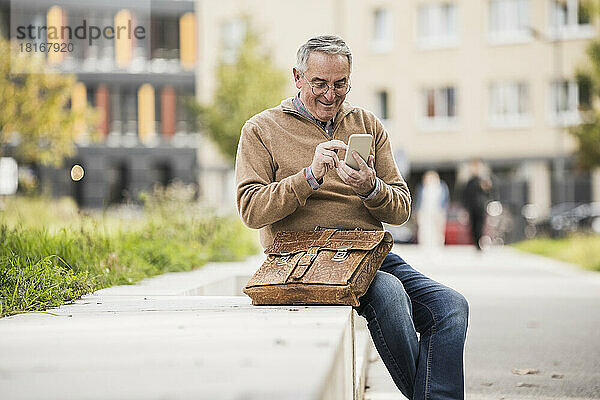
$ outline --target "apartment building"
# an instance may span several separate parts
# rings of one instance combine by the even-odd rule
[[[73,40],[74,50],[65,54],[48,54],[48,62],[61,72],[75,74],[79,81],[73,93],[72,106],[92,105],[100,111],[101,143],[90,142],[85,131],[79,135],[77,156],[65,165],[65,170],[40,169],[41,180],[49,180],[55,193],[75,195],[81,205],[97,207],[135,197],[141,190],[176,179],[199,184],[201,197],[213,204],[234,204],[233,173],[210,142],[192,129],[184,104],[187,97],[195,95],[202,102],[210,101],[215,88],[215,71],[218,63],[232,61],[249,25],[259,36],[261,44],[280,68],[290,72],[286,95],[296,94],[291,73],[297,47],[312,35],[335,32],[345,38],[356,56],[348,101],[375,111],[391,134],[397,163],[414,191],[424,171],[435,168],[450,186],[455,201],[469,158],[482,158],[493,170],[499,197],[517,213],[523,204],[534,203],[542,216],[553,204],[569,201],[600,201],[600,172],[576,170],[573,154],[576,145],[565,129],[580,121],[578,106],[589,100],[587,92],[578,88],[574,78],[576,69],[586,65],[585,47],[598,33],[598,22],[589,15],[578,0],[406,0],[308,0],[300,3],[271,0],[146,0],[86,2],[71,0],[19,0],[12,24],[43,26],[75,25],[84,20],[91,26],[116,26],[131,21],[148,29],[148,40],[98,40],[92,45]],[[10,24],[10,1],[0,0],[0,24],[4,33]],[[84,165],[86,179],[73,183],[67,171],[74,162]]]
[[[100,134],[100,142],[93,141],[84,129],[77,134],[77,154],[60,169],[36,167],[39,179],[57,195],[72,195],[83,207],[100,207],[130,199],[135,201],[140,191],[150,190],[154,183],[166,184],[175,180],[196,184],[200,167],[197,161],[201,138],[193,129],[185,105],[186,99],[193,98],[196,79],[195,71],[197,59],[196,18],[193,1],[155,0],[117,1],[25,0],[13,1],[1,0],[0,17],[5,38],[11,23],[10,39],[36,46],[48,41],[64,44],[67,52],[46,52],[47,64],[57,72],[76,75],[78,81],[72,93],[71,107],[80,108],[90,104],[100,114],[97,130]],[[73,164],[80,164],[85,171],[84,180],[72,181],[69,172]],[[138,27],[145,35],[132,35],[126,30],[119,32],[118,27]],[[62,34],[59,39],[52,39],[51,28],[56,27]],[[94,40],[96,28],[104,34]]]
[[[405,0],[334,0],[297,2],[234,0],[197,0],[198,30],[200,39],[197,75],[207,78],[213,76],[216,65],[241,42],[247,19],[278,66],[289,72],[288,96],[295,93],[291,71],[298,46],[316,34],[337,33],[346,39],[354,54],[354,64],[348,101],[375,111],[391,134],[397,162],[414,190],[425,170],[436,169],[451,188],[453,199],[458,200],[458,188],[464,179],[468,160],[479,157],[488,164],[493,173],[499,198],[517,214],[525,204],[534,204],[540,216],[548,213],[551,205],[568,201],[600,201],[600,171],[577,171],[574,158],[575,143],[566,130],[580,121],[578,105],[590,101],[589,94],[579,88],[574,78],[577,69],[588,64],[585,50],[590,40],[598,35],[598,21],[586,12],[579,0]],[[215,88],[213,79],[197,79],[197,98],[209,100]]]

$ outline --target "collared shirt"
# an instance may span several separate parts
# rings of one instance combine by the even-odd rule
[[[331,138],[333,134],[333,129],[335,117],[325,123],[315,118],[306,108],[300,98],[300,92],[299,92],[292,100],[292,102],[297,111],[317,124]],[[304,169],[304,174],[307,181],[313,190],[318,190],[323,183],[323,178],[319,182],[315,177],[310,166]],[[372,192],[368,195],[364,196],[357,194],[362,200],[369,200],[374,197],[379,193],[381,186],[380,179],[376,177],[376,183]]]
[[[335,116],[330,120],[326,122],[321,121],[315,118],[306,108],[300,98],[300,91],[292,100],[293,104],[297,110],[299,112],[306,117],[317,124],[331,138],[333,134],[333,128],[335,120]]]

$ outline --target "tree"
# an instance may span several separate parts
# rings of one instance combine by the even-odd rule
[[[204,127],[207,135],[218,147],[229,160],[234,161],[241,129],[246,120],[255,114],[268,108],[277,105],[282,99],[284,86],[286,82],[284,73],[274,67],[270,59],[259,52],[257,37],[252,33],[248,33],[238,51],[237,59],[232,64],[222,63],[218,66],[216,77],[217,86],[212,103],[208,105],[203,105],[193,102],[190,107],[198,125]]]
[[[578,143],[577,156],[579,165],[584,168],[600,167],[600,50],[600,39],[595,39],[589,45],[587,49],[587,54],[589,59],[590,65],[587,69],[578,71],[576,78],[579,87],[580,109],[583,119],[582,123],[569,129],[569,131],[576,139]],[[598,0],[588,2],[585,11],[599,16]]]
[[[11,46],[7,41],[0,39],[0,155],[6,152],[10,143],[15,143],[14,155],[18,162],[60,166],[65,157],[73,155],[75,149],[74,142],[78,128],[93,120],[93,115],[89,109],[75,112],[68,107],[73,87],[76,81],[74,76],[48,73],[44,72],[44,60],[40,57],[24,55]],[[20,73],[11,73],[16,70]]]

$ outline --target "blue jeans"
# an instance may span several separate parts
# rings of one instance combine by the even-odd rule
[[[355,308],[360,315],[367,319],[369,330],[376,348],[397,387],[409,399],[464,399],[464,374],[463,355],[468,319],[468,303],[461,294],[419,273],[396,254],[389,253],[377,273],[367,292],[360,299],[360,305]],[[417,339],[417,331],[421,336]]]

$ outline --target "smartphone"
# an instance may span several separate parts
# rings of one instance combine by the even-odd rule
[[[361,158],[366,162],[367,162],[370,151],[372,141],[373,137],[369,134],[352,134],[349,139],[348,146],[345,156],[345,163],[352,168],[356,170],[360,169],[358,164],[352,155],[352,150],[357,151]]]

